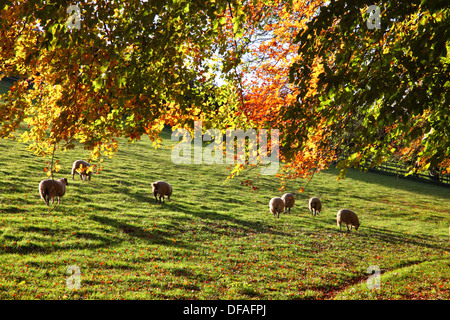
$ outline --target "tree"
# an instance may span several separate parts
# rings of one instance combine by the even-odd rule
[[[244,9],[248,18],[244,26],[242,34],[236,39],[233,32],[229,32],[230,48],[239,53],[241,59],[238,64],[236,81],[242,89],[242,101],[240,105],[240,110],[252,126],[259,128],[278,129],[283,146],[280,152],[280,160],[285,163],[278,175],[282,179],[288,179],[311,176],[315,171],[326,168],[333,157],[324,157],[331,154],[323,149],[319,149],[319,143],[326,131],[317,131],[307,136],[307,148],[297,149],[294,153],[292,148],[284,142],[289,135],[295,135],[298,130],[303,130],[303,126],[299,126],[294,130],[291,123],[299,119],[280,119],[287,107],[295,103],[299,91],[289,80],[289,71],[292,64],[302,58],[297,52],[300,47],[294,41],[297,34],[305,27],[307,22],[315,15],[324,1],[307,1],[303,0],[287,1],[275,0],[273,1],[260,1],[247,3]],[[317,75],[321,69],[317,61],[313,61],[312,66],[317,69]],[[232,30],[231,23],[227,30]]]
[[[139,1],[93,1],[79,2],[75,5],[69,1],[50,2],[41,0],[5,1],[1,8],[0,29],[0,75],[19,77],[8,93],[0,96],[0,137],[17,137],[15,132],[21,123],[27,124],[29,129],[18,138],[22,141],[30,143],[30,149],[39,155],[53,154],[55,149],[62,150],[73,148],[78,141],[91,151],[90,157],[94,159],[103,154],[110,155],[118,149],[117,138],[122,136],[135,140],[146,134],[157,144],[160,132],[164,125],[183,126],[194,119],[201,120],[213,111],[211,97],[229,98],[221,88],[213,86],[214,77],[210,65],[214,55],[224,44],[219,41],[222,30],[223,18],[228,7],[233,7],[238,18],[234,22],[238,27],[243,15],[238,1]],[[224,58],[225,67],[229,59]]]
[[[318,143],[319,148],[341,154],[340,167],[344,169],[366,163],[374,166],[394,156],[408,160],[411,170],[425,170],[438,166],[442,172],[450,173],[450,92],[450,75],[449,10],[444,1],[389,1],[379,4],[381,28],[369,28],[367,19],[374,19],[366,9],[374,3],[370,1],[345,1],[337,0],[328,3],[320,8],[320,13],[312,19],[296,38],[301,58],[291,67],[290,79],[298,91],[298,100],[282,112],[281,116],[287,124],[286,129],[289,133],[284,141],[293,154],[307,147],[309,133],[326,132]],[[318,62],[322,69],[318,73],[312,62]]]

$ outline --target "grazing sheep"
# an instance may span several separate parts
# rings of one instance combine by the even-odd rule
[[[294,206],[295,202],[295,196],[291,193],[286,193],[281,197],[284,202],[285,206],[284,214],[287,210],[285,209],[288,209],[289,215],[290,213],[290,209]]]
[[[312,215],[317,215],[321,212],[322,206],[320,199],[316,197],[311,197],[309,201],[309,210],[310,210]]]
[[[156,202],[158,202],[157,194],[159,194],[159,203],[164,202],[164,198],[166,195],[169,200],[170,200],[170,196],[172,195],[173,190],[171,186],[171,185],[164,181],[159,181],[152,183],[152,190],[154,197],[155,195]]]
[[[87,177],[89,181],[90,180],[93,173],[91,170],[87,173],[86,174],[87,169],[92,165],[87,162],[83,160],[75,160],[72,167],[72,171],[73,181],[75,173],[78,173],[80,176],[81,180],[86,180]],[[76,169],[81,169],[81,171],[80,171]]]
[[[54,198],[57,198],[58,204],[60,203],[60,197],[64,196],[66,190],[66,186],[68,186],[68,182],[66,178],[61,178],[57,180],[50,179],[42,180],[39,185],[39,190],[41,198],[43,198],[46,204],[49,205],[50,198],[52,201],[52,205],[54,202]]]
[[[346,223],[348,232],[350,232],[349,226],[350,224],[352,229],[353,225],[357,231],[359,229],[360,223],[356,213],[348,209],[342,209],[338,211],[337,216],[337,224],[341,231],[341,223]]]
[[[271,212],[274,216],[276,215],[279,219],[279,214],[283,212],[285,207],[285,205],[284,201],[280,198],[279,197],[275,197],[271,199],[269,203],[269,207]]]

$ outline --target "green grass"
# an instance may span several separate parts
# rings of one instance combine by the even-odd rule
[[[54,178],[65,177],[69,179],[68,191],[58,206],[47,207],[38,194],[39,181],[46,178],[44,171],[45,160],[28,153],[25,145],[8,140],[0,140],[0,299],[448,299],[450,295],[450,257],[449,252],[450,198],[449,188],[376,174],[349,170],[347,178],[337,181],[338,171],[331,169],[316,175],[299,197],[291,213],[276,219],[269,213],[268,204],[271,197],[281,195],[279,182],[271,176],[257,176],[258,170],[252,170],[232,180],[225,180],[229,172],[225,165],[176,165],[171,162],[170,135],[165,131],[162,148],[155,150],[147,138],[131,145],[122,139],[117,156],[104,161],[104,170],[87,182],[70,178],[71,164],[75,159],[86,158],[88,153],[80,147],[56,156],[63,168]],[[349,234],[336,227],[335,216],[339,208],[350,208],[359,213],[361,228]],[[150,183],[162,179],[172,184],[174,191],[171,201],[161,205],[155,203]],[[381,271],[381,286],[379,290],[367,288],[367,267],[377,265]],[[81,288],[74,291],[67,286],[67,267],[77,265],[81,273]],[[307,198],[314,195],[322,198],[324,210],[318,217],[312,217],[307,210]],[[288,191],[297,192],[307,181],[289,181]],[[253,191],[242,182],[248,179],[259,187]]]

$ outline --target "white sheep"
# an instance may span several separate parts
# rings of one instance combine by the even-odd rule
[[[54,202],[54,198],[57,198],[58,205],[60,202],[60,197],[64,196],[66,191],[66,186],[68,186],[68,182],[66,178],[61,178],[57,180],[50,179],[42,180],[39,185],[39,190],[41,198],[45,201],[46,205],[49,205],[50,198],[52,201],[52,205]]]
[[[295,196],[291,193],[286,193],[280,198],[284,201],[285,207],[284,213],[286,213],[287,210],[285,209],[288,209],[289,214],[292,207],[294,206],[295,202]]]
[[[269,203],[269,207],[271,212],[274,216],[276,215],[279,219],[279,214],[283,212],[285,208],[285,204],[283,200],[282,199],[278,197],[275,197],[271,199]]]
[[[316,197],[311,197],[309,201],[309,210],[310,210],[312,215],[317,215],[321,212],[322,208],[322,205],[320,199]]]
[[[87,162],[83,160],[75,160],[72,167],[72,171],[73,181],[75,173],[78,173],[80,176],[81,180],[87,181],[86,180],[87,177],[89,181],[90,179],[91,181],[91,177],[94,171],[90,170],[87,173],[88,168],[92,165]]]
[[[173,190],[170,184],[164,181],[158,181],[151,184],[152,186],[152,192],[155,197],[157,203],[158,201],[157,195],[159,194],[159,202],[164,202],[164,198],[166,195],[169,201],[172,194]]]
[[[360,223],[356,213],[348,209],[342,209],[338,211],[337,216],[337,224],[341,231],[341,224],[344,223],[348,226],[347,227],[348,232],[350,232],[349,225],[350,225],[352,229],[353,225],[357,231],[359,229]]]

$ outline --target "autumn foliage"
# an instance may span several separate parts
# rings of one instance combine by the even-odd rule
[[[303,132],[307,138],[305,147],[300,151],[292,152],[292,146],[286,142],[286,136],[305,130],[301,119],[297,118],[282,120],[281,118],[288,108],[296,102],[300,92],[289,79],[290,69],[294,63],[302,59],[298,53],[299,45],[294,42],[296,35],[301,31],[323,3],[323,1],[294,1],[290,3],[283,1],[273,1],[269,3],[261,1],[255,4],[248,4],[247,8],[250,18],[241,39],[240,45],[247,50],[240,68],[244,100],[240,108],[252,123],[259,127],[279,129],[282,145],[280,153],[280,159],[284,164],[278,175],[283,179],[288,179],[311,176],[314,172],[327,167],[334,158],[334,152],[320,144],[326,134],[326,123],[322,123],[314,133]],[[312,64],[316,77],[322,72],[320,61],[315,60]],[[317,77],[311,82],[310,94],[317,94],[317,89],[315,85]],[[297,127],[293,133],[292,126]]]
[[[90,151],[90,158],[95,159],[102,155],[111,156],[118,148],[117,137],[126,137],[132,141],[147,135],[157,145],[159,141],[159,133],[166,124],[175,127],[188,125],[195,119],[200,120],[216,110],[210,100],[211,95],[225,100],[221,103],[225,106],[232,95],[214,92],[213,82],[214,78],[206,61],[213,56],[213,48],[221,48],[216,36],[222,31],[215,19],[222,15],[229,2],[220,1],[204,4],[194,1],[186,3],[130,1],[123,2],[91,1],[80,3],[80,28],[68,28],[69,2],[50,5],[45,1],[31,0],[8,2],[1,7],[0,36],[3,42],[0,48],[0,75],[19,78],[6,94],[0,95],[0,136],[15,138],[30,144],[30,149],[37,155],[52,155],[56,149],[61,150],[71,149],[79,142]],[[23,123],[30,129],[17,138],[16,130]]]
[[[67,28],[69,2],[52,5],[43,0],[7,1],[1,8],[0,31],[0,75],[19,77],[7,94],[0,95],[0,137],[16,137],[30,144],[30,149],[38,155],[51,155],[57,150],[71,149],[79,142],[89,151],[92,159],[114,154],[118,148],[117,137],[126,137],[132,141],[147,135],[158,146],[160,133],[164,125],[193,129],[193,121],[200,120],[206,128],[278,129],[280,133],[280,161],[284,164],[278,175],[283,179],[308,177],[337,161],[342,169],[363,164],[373,166],[392,158],[406,163],[412,171],[434,169],[450,173],[449,116],[449,45],[448,41],[449,11],[443,1],[390,1],[380,6],[382,29],[370,30],[367,26],[369,1],[272,0],[234,1],[89,1],[80,4],[81,28]],[[22,123],[29,129],[19,137],[15,132]],[[219,73],[224,84],[214,83]]]
[[[396,160],[405,164],[414,172],[432,169],[443,173],[450,172],[448,77],[449,42],[437,35],[447,33],[449,20],[448,10],[442,1],[434,3],[416,1],[403,3],[389,2],[380,9],[383,28],[373,30],[368,27],[370,1],[338,1],[330,3],[319,1],[274,1],[269,3],[248,4],[260,24],[247,24],[247,60],[242,63],[242,75],[245,100],[241,108],[249,118],[260,126],[280,129],[282,143],[281,160],[286,163],[279,175],[283,178],[307,177],[336,161],[344,174],[346,168],[362,165],[375,166],[387,160]]]

